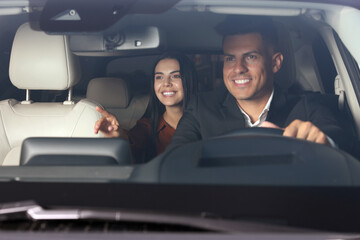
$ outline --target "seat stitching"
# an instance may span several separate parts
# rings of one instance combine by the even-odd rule
[[[3,113],[0,108],[0,117],[2,122],[2,126],[4,130],[5,136],[8,146],[10,149],[10,150],[12,149],[9,141],[7,132],[5,126],[5,122],[3,118]],[[2,159],[1,161],[1,165],[3,163],[4,159]],[[11,100],[8,100],[8,104],[9,102]]]

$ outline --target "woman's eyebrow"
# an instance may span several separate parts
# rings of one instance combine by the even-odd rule
[[[179,70],[175,70],[169,73],[171,74],[176,73],[181,71]],[[162,72],[156,72],[153,74],[159,74],[164,75],[164,73]]]

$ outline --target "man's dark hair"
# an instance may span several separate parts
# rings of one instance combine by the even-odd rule
[[[270,17],[262,16],[233,15],[231,15],[227,17],[226,16],[225,20],[218,24],[215,28],[218,34],[222,35],[224,40],[226,36],[232,35],[254,33],[258,33],[261,35],[263,42],[269,46],[272,46],[276,51],[278,39],[277,34],[277,29],[274,23]]]

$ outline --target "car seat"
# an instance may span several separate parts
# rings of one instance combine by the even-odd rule
[[[10,59],[9,74],[12,84],[18,88],[26,90],[26,101],[18,101],[14,99],[8,99],[0,102],[0,165],[19,165],[20,150],[23,140],[29,137],[102,137],[102,135],[95,135],[93,130],[95,122],[102,116],[94,109],[97,104],[86,100],[82,100],[75,104],[71,99],[71,89],[80,79],[80,66],[77,57],[71,53],[68,44],[68,40],[66,36],[60,35],[49,35],[43,32],[33,30],[28,22],[19,27],[14,39]],[[30,98],[30,90],[69,90],[68,99],[63,102],[33,102]]]
[[[275,81],[283,90],[296,93],[311,92],[319,92],[324,93],[324,89],[322,85],[321,78],[318,71],[317,65],[312,52],[311,45],[304,36],[308,35],[302,32],[304,30],[300,28],[294,28],[287,25],[285,20],[282,22],[277,21],[276,23],[278,38],[278,50],[283,53],[284,59],[281,69],[275,76]]]
[[[289,31],[283,23],[277,22],[276,23],[278,38],[278,50],[283,54],[284,60],[280,69],[278,73],[275,74],[275,83],[281,88],[286,91],[294,87],[296,90],[303,89],[299,84],[296,79],[295,63],[295,59],[294,52]]]
[[[128,130],[135,126],[137,120],[139,120],[144,114],[148,105],[149,99],[149,94],[142,94],[134,95],[131,90],[126,80],[122,78],[104,77],[102,78],[95,78],[90,81],[88,85],[86,96],[87,98],[95,101],[100,103],[102,107],[116,116],[118,120],[121,127]]]

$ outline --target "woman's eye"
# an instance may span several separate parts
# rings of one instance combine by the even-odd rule
[[[174,77],[172,78],[176,79],[181,78],[181,75],[180,74],[176,74],[172,76]]]
[[[155,76],[155,80],[162,80],[162,76]]]

